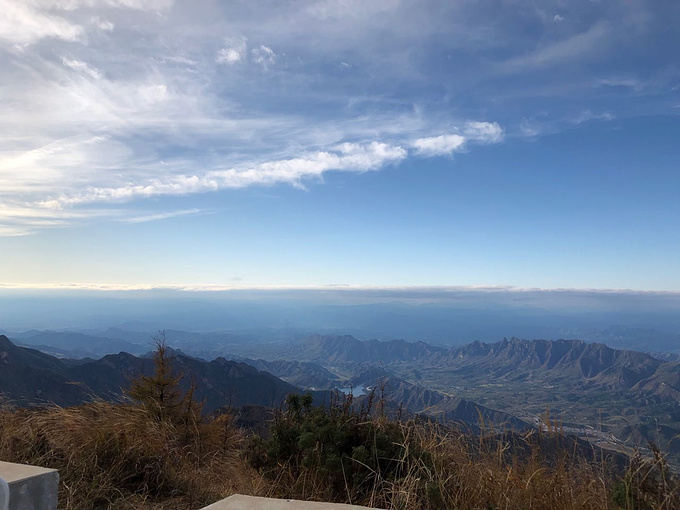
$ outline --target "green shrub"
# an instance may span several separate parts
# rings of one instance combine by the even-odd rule
[[[279,412],[271,426],[269,440],[255,439],[251,444],[249,455],[251,464],[262,472],[268,479],[279,479],[285,475],[287,482],[279,486],[287,488],[283,497],[309,497],[311,488],[322,488],[323,494],[315,493],[315,497],[332,501],[363,500],[380,482],[400,479],[405,473],[405,467],[409,465],[407,457],[421,452],[407,447],[403,428],[399,422],[390,421],[383,417],[375,419],[370,416],[371,403],[357,410],[352,404],[352,398],[336,396],[329,407],[312,407],[311,394],[302,396],[292,395],[287,398],[287,410]]]

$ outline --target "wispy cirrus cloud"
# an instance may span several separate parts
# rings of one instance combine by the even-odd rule
[[[0,237],[12,237],[29,235],[40,229],[68,226],[81,221],[114,216],[118,213],[114,210],[108,210],[104,208],[90,209],[86,211],[80,211],[69,209],[62,209],[51,204],[29,203],[12,204],[0,203]]]
[[[466,144],[470,142],[486,144],[491,143],[497,143],[503,140],[503,130],[499,124],[489,122],[471,121],[464,124],[459,133],[449,134],[420,138],[417,139],[412,142],[413,147],[419,155],[432,157],[433,156],[448,155],[454,152],[462,151],[466,149]]]
[[[252,50],[253,61],[259,64],[266,68],[270,65],[272,65],[276,62],[277,56],[275,52],[269,47],[264,45],[260,45],[259,47]]]
[[[48,38],[72,42],[81,40],[87,35],[87,25],[68,19],[68,15],[81,8],[123,8],[135,10],[160,12],[172,6],[174,0],[3,0],[0,4],[1,13],[0,18],[0,40],[4,40],[17,45],[29,45]],[[108,31],[113,30],[114,26],[112,22],[95,17],[90,19],[97,28]]]
[[[417,139],[413,142],[413,146],[419,154],[426,156],[432,156],[450,154],[464,147],[466,140],[462,135],[456,134],[450,134],[446,135],[442,135],[422,138]]]
[[[15,138],[0,141],[0,197],[24,211],[34,211],[40,221],[0,210],[0,223],[5,224],[3,235],[23,235],[37,230],[86,220],[93,210],[80,207],[89,204],[105,204],[114,217],[117,203],[163,195],[182,195],[226,189],[283,184],[300,187],[330,171],[365,172],[402,161],[408,157],[408,142],[412,132],[437,129],[436,123],[426,126],[420,114],[315,120],[306,112],[285,115],[244,111],[206,86],[203,76],[211,69],[207,62],[185,57],[167,58],[167,48],[163,48],[165,66],[156,64],[140,72],[118,76],[107,62],[76,57],[77,51],[73,47],[56,59],[37,53],[28,58],[21,56],[22,66],[15,77],[31,77],[20,86],[0,83],[10,104],[0,114],[0,124],[14,127]],[[498,137],[499,125],[469,122],[461,125],[459,136],[474,140]],[[263,67],[274,62],[274,53],[257,47]],[[247,55],[246,48],[238,48],[239,55]],[[203,148],[212,147],[207,155]]]
[[[529,53],[511,58],[502,63],[501,68],[504,72],[515,73],[533,69],[563,64],[571,59],[587,56],[592,58],[605,49],[611,29],[607,23],[601,22],[595,24],[586,30],[563,39],[541,47]]]
[[[591,109],[586,109],[579,114],[573,118],[573,123],[579,124],[593,120],[610,121],[616,119],[615,115],[609,112],[595,113],[590,110]]]
[[[595,59],[609,52],[628,9],[596,5],[563,11],[560,1],[520,11],[502,2],[499,18],[488,16],[488,2],[443,4],[429,0],[417,10],[408,2],[383,0],[359,7],[355,2],[308,1],[276,4],[201,3],[178,0],[0,0],[0,97],[0,129],[7,134],[0,139],[0,202],[15,210],[0,210],[0,235],[24,234],[101,217],[130,214],[118,203],[163,195],[180,195],[253,186],[289,185],[303,188],[322,179],[326,172],[369,172],[416,157],[437,157],[503,141],[506,123],[535,118],[532,94],[511,117],[507,106],[517,107],[510,92],[552,80],[544,71],[567,61]],[[532,26],[532,21],[543,20],[538,26],[556,33],[518,34],[516,26]],[[618,69],[608,69],[599,76],[624,76],[632,83],[640,78]],[[546,23],[556,11],[564,19],[559,23]],[[498,76],[528,77],[513,84]],[[592,112],[620,111],[591,105]],[[579,110],[565,107],[562,118]]]
[[[101,79],[102,77],[101,73],[95,68],[85,62],[71,59],[64,57],[63,60],[63,64],[68,67],[80,73],[82,73],[96,80]]]
[[[378,142],[365,144],[344,143],[326,150],[307,154],[295,158],[263,162],[251,167],[217,169],[201,174],[180,174],[165,178],[158,178],[144,182],[107,187],[89,187],[78,193],[60,195],[51,200],[42,202],[42,205],[59,209],[69,206],[88,203],[129,201],[135,198],[163,195],[180,195],[224,189],[237,189],[257,185],[289,184],[298,187],[303,187],[306,180],[320,177],[327,171],[343,171],[362,172],[376,170],[387,164],[399,162],[408,156],[405,149]]]
[[[45,38],[53,38],[68,41],[74,41],[82,37],[85,31],[83,27],[68,20],[61,16],[42,10],[39,3],[30,1],[24,2],[5,0],[0,5],[3,12],[0,16],[0,39],[17,45],[30,44]]]
[[[164,220],[178,217],[199,214],[203,210],[196,208],[191,209],[187,209],[147,215],[127,217],[121,220],[123,222],[133,224]]]

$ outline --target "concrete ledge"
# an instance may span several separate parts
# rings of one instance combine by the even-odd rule
[[[57,510],[57,500],[59,476],[57,470],[0,461],[0,477],[6,481],[9,487],[10,498],[9,503],[9,510]]]
[[[367,509],[368,507],[343,504],[302,501],[267,498],[239,495],[233,495],[225,499],[203,508],[203,510],[354,510]]]

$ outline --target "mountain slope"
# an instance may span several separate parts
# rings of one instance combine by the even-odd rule
[[[106,356],[98,360],[75,363],[64,361],[34,350],[16,346],[4,336],[0,336],[0,391],[9,400],[21,406],[40,405],[51,402],[63,406],[76,405],[96,397],[111,400],[120,399],[133,378],[143,374],[151,374],[154,368],[152,359],[138,357],[123,352]],[[252,404],[267,406],[277,405],[290,393],[299,392],[299,389],[266,372],[262,372],[244,363],[230,361],[220,358],[207,362],[176,353],[172,363],[179,374],[184,374],[181,385],[186,389],[195,381],[197,399],[206,401],[204,409],[207,413],[221,406]]]
[[[22,406],[33,404],[43,404],[57,401],[63,405],[74,405],[90,399],[91,395],[90,389],[70,379],[65,373],[67,365],[58,359],[35,350],[19,347],[10,342],[6,336],[0,335],[0,394],[7,400],[17,405]]]
[[[332,389],[341,384],[340,378],[325,368],[320,363],[283,360],[268,361],[260,359],[256,360],[244,359],[244,362],[258,369],[271,373],[293,385],[306,389]]]
[[[434,360],[447,354],[447,349],[433,346],[423,342],[410,343],[404,340],[381,341],[375,340],[361,341],[349,335],[342,336],[332,335],[312,335],[303,342],[301,351],[299,355],[309,360],[327,363],[343,363],[394,362],[398,361],[426,359]]]
[[[569,380],[573,383],[581,383],[590,388],[625,390],[637,388],[640,392],[655,386],[654,380],[665,374],[680,373],[680,364],[665,362],[641,352],[613,349],[603,344],[585,342],[578,340],[559,340],[555,341],[537,340],[530,341],[514,338],[490,344],[476,342],[453,350],[440,365],[461,373],[484,372],[499,380],[526,380],[540,376],[557,380]],[[680,385],[678,379],[665,375],[665,384],[670,384],[675,391],[680,391]]]
[[[31,347],[39,347],[43,350],[54,352],[73,358],[95,357],[110,353],[124,351],[139,355],[148,349],[149,341],[138,344],[131,343],[118,338],[97,336],[82,333],[51,331],[47,330],[28,332],[15,339],[23,345]]]
[[[470,421],[474,406],[501,410],[528,423],[541,423],[548,416],[571,433],[618,448],[623,440],[632,445],[659,441],[662,449],[670,453],[680,466],[680,442],[672,438],[680,436],[680,363],[664,361],[645,353],[611,348],[603,344],[585,342],[578,340],[525,340],[514,338],[493,343],[476,342],[452,349],[443,349],[422,343],[386,342],[361,342],[351,337],[317,336],[308,340],[298,352],[300,356],[344,373],[354,371],[357,359],[421,389],[417,392],[411,387],[390,398],[409,402],[413,397],[424,406],[434,397],[432,391],[465,401],[474,402],[464,420]],[[430,410],[437,410],[438,401]],[[454,402],[443,407],[456,406]]]
[[[444,368],[460,375],[477,375],[484,373],[496,380],[530,380],[540,375],[550,378],[565,379],[604,389],[636,389],[642,392],[664,393],[657,390],[662,385],[668,389],[665,394],[672,395],[680,390],[680,363],[664,361],[642,352],[615,349],[599,343],[586,343],[580,340],[525,340],[514,338],[493,343],[474,342],[457,348],[449,349],[433,346],[423,342],[410,343],[402,340],[384,341],[371,340],[361,341],[349,336],[328,336],[314,335],[304,341],[301,348],[296,351],[300,359],[311,360],[323,365],[362,363]]]

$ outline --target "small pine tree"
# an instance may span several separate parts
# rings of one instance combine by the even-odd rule
[[[153,355],[154,367],[154,372],[151,376],[142,375],[132,381],[127,394],[133,399],[145,406],[159,421],[168,420],[174,424],[189,427],[196,426],[201,418],[202,403],[196,402],[195,397],[195,386],[192,382],[188,392],[183,392],[179,385],[185,375],[175,370],[173,358],[167,343],[165,331],[160,331],[154,338],[155,351]]]

